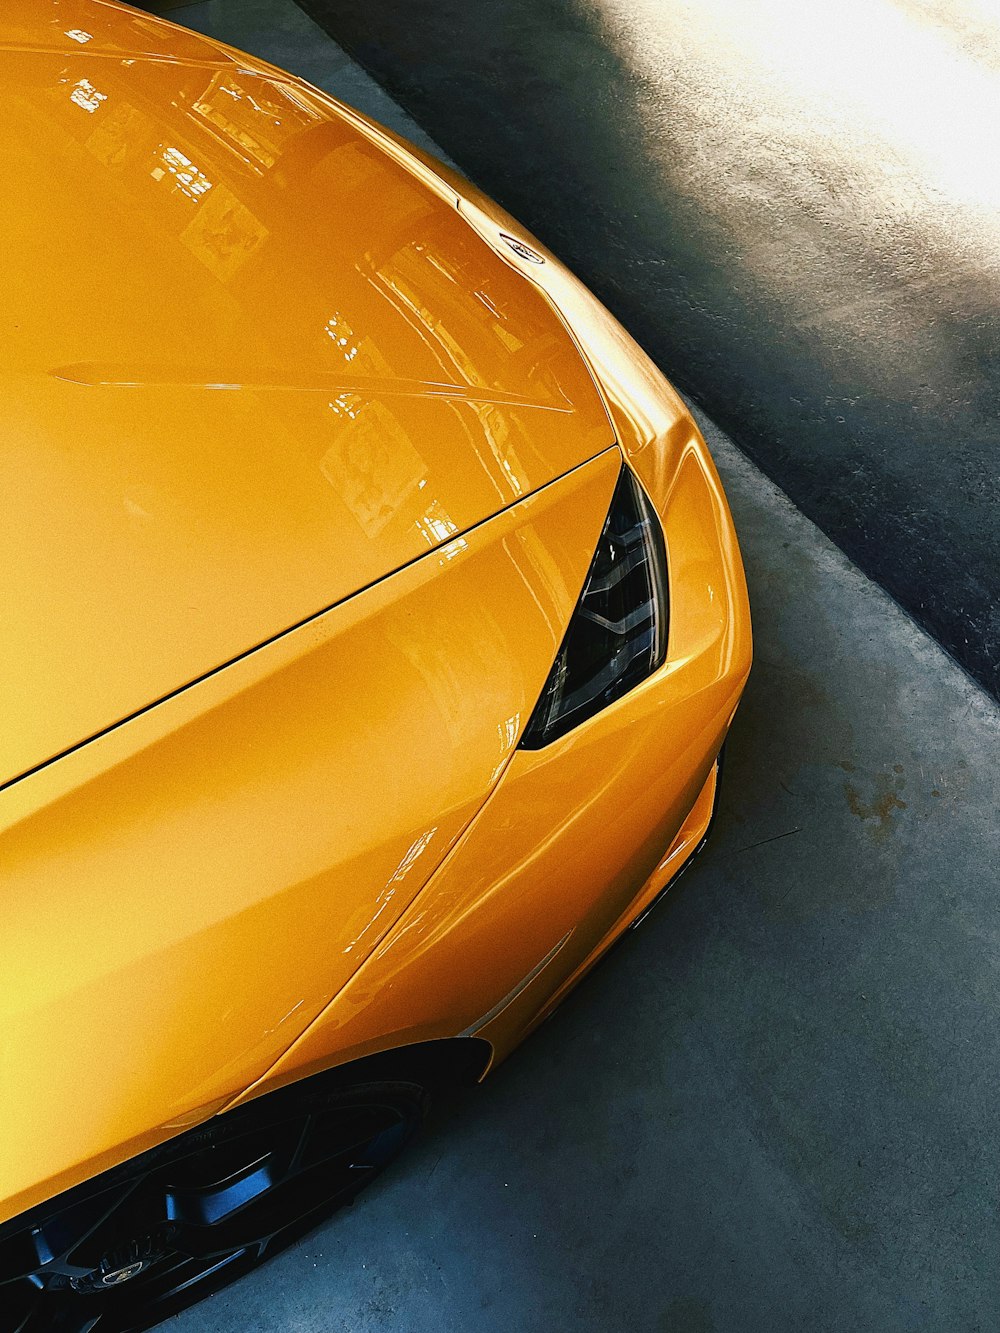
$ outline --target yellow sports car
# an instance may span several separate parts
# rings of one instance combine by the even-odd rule
[[[720,752],[751,663],[750,619],[737,539],[714,466],[689,412],[645,355],[553,255],[461,177],[357,113],[277,69],[108,0],[9,0],[3,11],[3,516],[0,525],[0,876],[0,1331],[143,1329],[246,1269],[363,1187],[409,1140],[442,1080],[477,1080],[511,1051],[676,876],[703,840],[714,808]]]

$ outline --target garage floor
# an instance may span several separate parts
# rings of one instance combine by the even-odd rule
[[[995,1105],[1000,1078],[1000,915],[997,910],[1000,716],[994,701],[706,419],[743,542],[755,619],[757,663],[729,750],[721,810],[712,844],[672,897],[600,967],[554,1018],[484,1085],[444,1111],[415,1152],[356,1205],[268,1266],[167,1327],[178,1333],[555,1333],[628,1329],[641,1333],[784,1333],[791,1330],[959,1333],[1000,1328],[1000,1163]],[[775,400],[729,394],[739,343],[711,342],[705,306],[691,294],[693,332],[677,333],[677,311],[658,288],[641,321],[630,320],[671,371],[719,367],[728,426],[796,495],[813,456],[791,465],[792,416],[776,400],[817,392],[817,347],[790,348],[787,384],[761,380]],[[414,137],[423,131],[290,0],[214,0],[171,8],[171,16],[297,71]],[[367,63],[399,91],[408,89],[399,16],[409,14],[408,61],[434,78],[407,102],[440,135],[448,63],[441,16],[451,14],[459,53],[469,15],[493,6],[337,0],[324,22],[355,44],[368,14]],[[637,158],[623,163],[622,226],[610,223],[613,200],[584,216],[575,239],[548,191],[526,219],[629,316],[631,296],[605,252],[631,267]],[[830,490],[848,496],[858,474],[812,406],[793,426],[817,450]],[[530,67],[514,57],[480,94],[491,98],[490,126],[529,101]],[[443,146],[489,189],[482,151],[453,126]],[[566,145],[544,136],[538,152],[557,186]],[[851,358],[830,356],[839,395],[851,398]],[[586,116],[586,82],[563,79],[561,117],[577,97]],[[912,348],[892,321],[897,341],[880,352],[905,370]],[[586,47],[585,68],[607,71],[617,58],[610,35],[604,56]],[[534,5],[535,23],[557,22],[568,6],[554,0]],[[853,520],[881,494],[864,474]],[[652,76],[640,83],[651,121],[661,90]],[[991,548],[988,515],[979,519],[984,547],[968,548],[967,566]],[[461,69],[451,71],[457,107],[472,87]],[[892,452],[865,435],[874,469]],[[944,576],[927,590],[943,604],[954,590]],[[682,282],[661,266],[662,283],[681,299]],[[840,537],[833,503],[817,517]],[[581,15],[628,7],[580,3]],[[733,321],[732,336],[770,335]],[[825,328],[839,327],[830,290]],[[701,188],[711,194],[711,162],[704,163]],[[983,661],[987,635],[971,630]]]

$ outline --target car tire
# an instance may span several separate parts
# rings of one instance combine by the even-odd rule
[[[0,1333],[140,1333],[249,1271],[356,1197],[410,1142],[426,1118],[430,1102],[429,1090],[416,1082],[384,1081],[343,1085],[319,1079],[285,1089],[212,1120],[0,1227]]]

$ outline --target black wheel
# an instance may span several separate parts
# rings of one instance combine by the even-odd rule
[[[331,1090],[307,1084],[261,1099],[178,1138],[0,1228],[0,1333],[137,1333],[178,1312],[257,1265],[354,1197],[397,1156],[418,1130],[430,1105],[426,1089],[409,1082],[374,1082]]]

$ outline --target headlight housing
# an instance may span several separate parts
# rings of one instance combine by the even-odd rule
[[[666,658],[668,621],[668,585],[663,532],[656,512],[630,469],[623,466],[583,590],[544,690],[530,718],[520,743],[522,748],[538,750],[616,700],[657,669]]]

